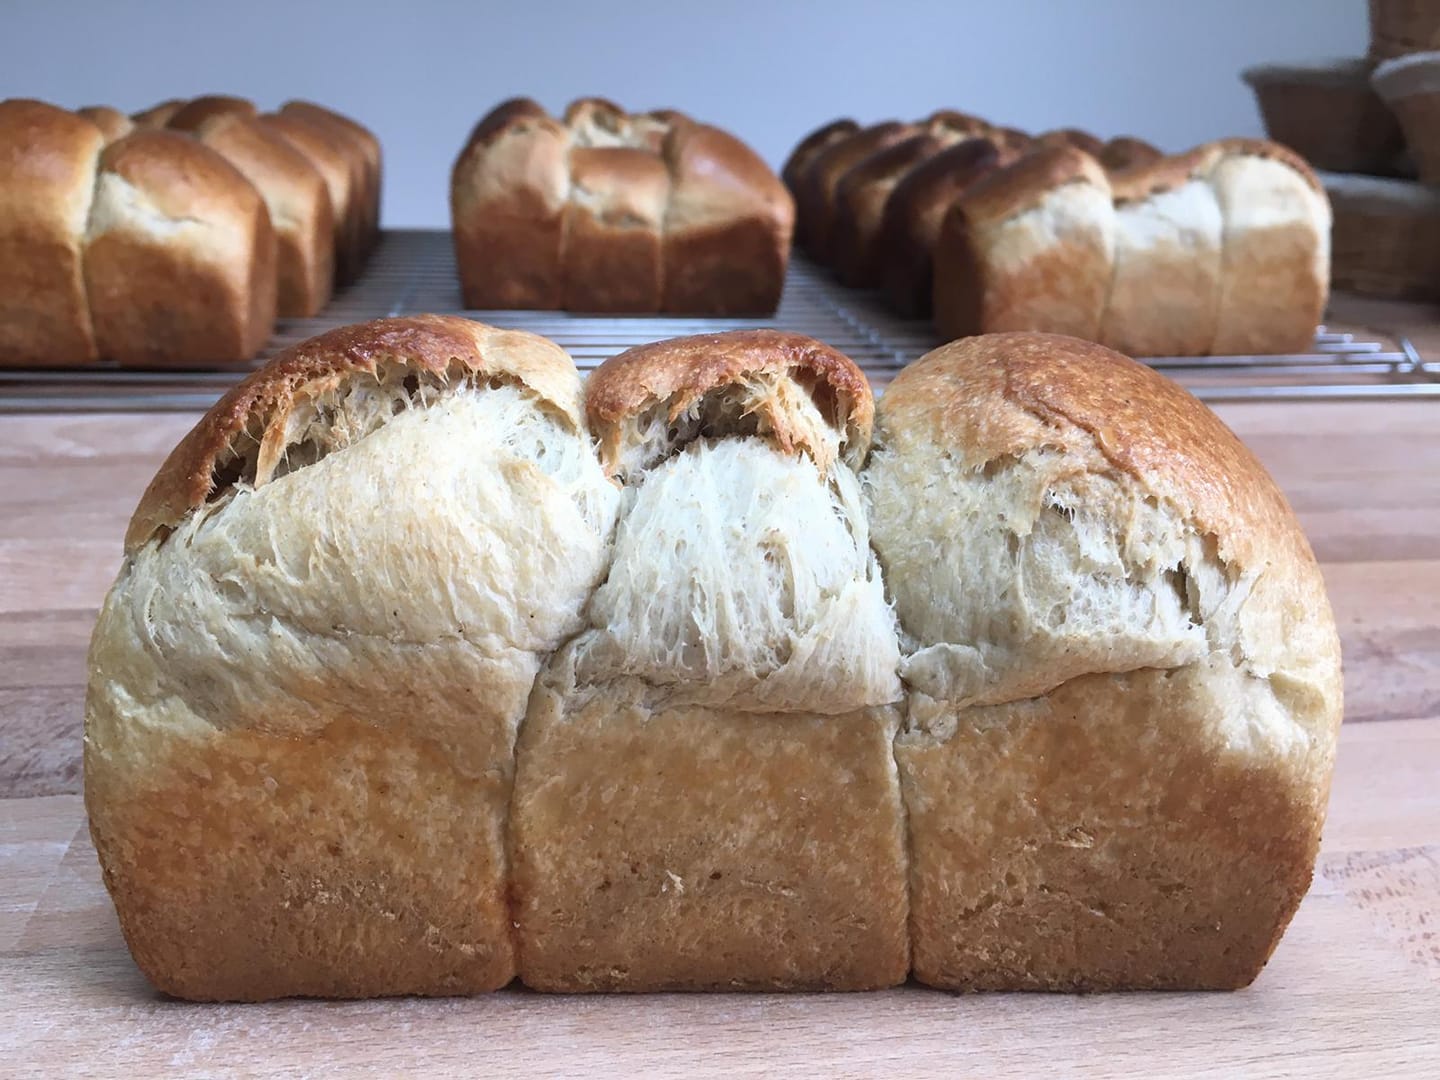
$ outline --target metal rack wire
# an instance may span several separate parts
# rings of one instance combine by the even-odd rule
[[[82,370],[0,369],[0,412],[203,409],[266,356],[329,328],[381,316],[428,312],[460,314],[501,326],[530,330],[555,340],[586,370],[630,346],[673,336],[759,326],[797,331],[821,338],[856,360],[879,389],[907,363],[940,344],[928,322],[899,319],[885,311],[874,294],[843,289],[820,269],[800,258],[793,259],[782,304],[774,316],[763,320],[661,317],[598,317],[555,312],[465,310],[461,303],[449,234],[441,231],[388,231],[361,280],[339,292],[319,318],[284,321],[257,362],[228,370],[138,371],[103,365]],[[1440,363],[1423,361],[1407,339],[1379,333],[1376,339],[1319,328],[1312,352],[1294,355],[1148,358],[1148,362],[1207,400],[1317,398],[1440,397]]]

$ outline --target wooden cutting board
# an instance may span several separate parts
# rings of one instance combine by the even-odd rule
[[[336,1071],[402,1075],[890,1075],[1440,1077],[1440,723],[1418,719],[1346,726],[1342,740],[1329,824],[1314,886],[1268,968],[1252,988],[1239,993],[959,996],[916,987],[859,995],[578,997],[546,996],[516,990],[470,999],[200,1006],[162,999],[149,988],[129,958],[99,875],[78,795],[0,801],[0,1075],[311,1075]]]

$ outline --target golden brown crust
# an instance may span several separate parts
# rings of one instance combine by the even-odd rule
[[[177,98],[164,101],[156,104],[148,109],[132,114],[131,118],[137,128],[164,128],[175,113],[185,106],[186,100]]]
[[[1144,140],[1128,136],[1119,136],[1106,142],[1099,156],[1099,161],[1106,169],[1116,172],[1150,164],[1164,156],[1162,152]]]
[[[253,102],[242,98],[220,95],[207,95],[190,100],[172,114],[165,125],[172,130],[193,133],[210,119],[222,116],[238,116],[254,118],[259,113]]]
[[[366,179],[366,166],[363,152],[341,132],[312,118],[290,114],[271,113],[259,117],[261,124],[282,137],[309,159],[325,178],[330,193],[335,229],[335,264],[337,281],[342,284],[353,281],[362,268],[367,244],[364,206]]]
[[[30,365],[67,366],[91,362],[98,356],[82,271],[85,225],[92,201],[96,165],[105,140],[99,128],[86,119],[38,101],[16,99],[0,102],[0,366]]]
[[[943,150],[911,170],[897,184],[886,203],[877,243],[877,259],[881,286],[892,309],[907,317],[919,317],[929,313],[932,301],[933,255],[945,214],[962,193],[987,174],[1010,163],[1017,152],[1000,148],[991,137],[975,137]]]
[[[806,251],[819,262],[828,263],[830,255],[830,231],[833,225],[835,192],[841,178],[849,169],[872,154],[915,134],[913,125],[888,121],[865,128],[828,146],[814,157],[801,176],[796,199],[798,215],[806,221],[803,230],[806,241]]]
[[[1053,129],[1035,137],[1032,142],[1038,147],[1061,147],[1068,146],[1082,151],[1096,158],[1100,157],[1104,149],[1104,142],[1091,133],[1076,128]]]
[[[657,403],[666,402],[672,418],[684,413],[707,393],[737,384],[749,376],[773,374],[810,378],[826,387],[833,406],[827,418],[853,447],[867,448],[874,417],[874,398],[864,374],[847,356],[805,335],[773,330],[749,330],[676,338],[632,348],[605,361],[588,379],[585,405],[592,431],[600,442],[602,463],[612,476],[617,472],[618,428]],[[770,417],[776,440],[787,452],[801,447],[779,414]]]
[[[666,206],[670,193],[670,177],[663,163],[651,153],[627,147],[573,147],[570,156],[571,197],[564,210],[563,227],[562,297],[565,310],[584,312],[659,312],[662,300],[662,234]]]
[[[964,135],[981,135],[990,130],[992,125],[982,119],[970,114],[950,109],[941,109],[934,112],[922,122],[922,126],[931,132],[946,131]]]
[[[122,138],[135,129],[136,125],[131,118],[119,110],[108,106],[86,106],[75,110],[77,115],[91,121],[104,132],[106,144]]]
[[[1212,161],[1228,156],[1248,156],[1277,161],[1286,165],[1299,174],[1306,184],[1323,197],[1324,188],[1314,171],[1305,159],[1287,147],[1272,141],[1249,138],[1227,138],[1204,144],[1193,152],[1202,152],[1212,155]]]
[[[728,133],[709,125],[687,122],[674,127],[665,138],[661,153],[671,176],[670,195],[665,217],[663,245],[663,289],[661,310],[674,314],[767,315],[779,307],[795,220],[795,204],[779,179],[749,146]]]
[[[98,349],[102,356],[132,367],[237,362],[249,360],[263,345],[274,326],[276,295],[276,242],[267,211],[256,189],[219,153],[178,132],[142,129],[106,148],[100,160],[95,200],[88,226],[84,273]]]
[[[860,130],[857,122],[849,118],[841,118],[826,124],[810,133],[794,148],[782,167],[781,176],[788,190],[798,198],[801,179],[815,157],[828,147]],[[797,222],[797,244],[799,241],[799,222]]]
[[[1094,339],[1099,331],[1113,268],[1114,216],[1107,176],[1093,157],[1070,146],[1040,149],[972,184],[947,212],[935,250],[933,291],[935,324],[944,339],[1001,331],[1043,330]]]
[[[1281,558],[1313,565],[1308,543],[1288,503],[1264,467],[1222,421],[1176,382],[1106,347],[1062,335],[1018,332],[967,338],[942,346],[908,366],[888,387],[884,399],[888,428],[921,430],[977,468],[992,460],[1020,454],[1044,444],[1059,424],[1087,431],[1110,464],[1182,510],[1201,531],[1220,538],[1222,558],[1250,569]]]
[[[461,318],[435,314],[379,320],[338,328],[286,349],[225,394],[173,450],[143,495],[126,533],[127,552],[139,547],[158,532],[173,528],[187,513],[204,504],[217,488],[216,466],[236,454],[239,443],[262,441],[267,433],[278,432],[297,401],[316,396],[347,379],[376,374],[381,368],[398,365],[455,379],[467,376],[513,378],[526,386],[577,429],[581,428],[580,403],[574,393],[574,367],[568,356],[550,341],[522,331],[503,330]]]
[[[277,239],[277,313],[281,318],[316,316],[329,299],[334,277],[334,215],[324,178],[311,161],[282,136],[241,112],[218,112],[197,123],[193,133],[201,141],[224,155],[258,190],[266,204]]]
[[[531,99],[517,98],[501,103],[478,123],[451,171],[451,208],[457,264],[466,308],[556,309],[563,307],[562,249],[563,215],[569,196],[569,152],[572,140],[569,130]]]
[[[1122,171],[1110,173],[1109,180],[1113,200],[1117,205],[1140,200],[1178,188],[1196,177],[1204,176],[1213,163],[1214,155],[1208,147],[1203,146],[1185,153],[1169,156],[1158,156],[1148,161],[1138,161]]]
[[[1043,147],[1025,155],[1009,166],[991,173],[968,188],[964,196],[965,214],[971,222],[978,225],[1004,220],[1029,209],[1056,188],[1067,183],[1086,182],[1105,187],[1108,183],[1104,171],[1090,154],[1068,145]]]
[[[841,179],[836,196],[837,213],[832,230],[832,264],[843,284],[851,288],[870,287],[877,284],[880,276],[875,247],[887,203],[897,184],[920,164],[932,157],[946,145],[945,140],[934,135],[922,134],[895,144],[868,157],[849,170]]]
[[[346,115],[308,101],[292,100],[282,105],[279,114],[297,116],[328,127],[342,138],[348,140],[358,151],[364,162],[364,181],[362,199],[361,227],[363,249],[366,254],[378,243],[383,174],[383,154],[378,138],[367,128]]]

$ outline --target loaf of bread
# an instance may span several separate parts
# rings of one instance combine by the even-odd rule
[[[1160,150],[1148,142],[1129,136],[1120,136],[1106,141],[1097,158],[1105,168],[1113,173],[1120,172],[1133,168],[1151,165],[1164,156]]]
[[[935,327],[947,338],[1023,329],[1073,334],[1142,356],[1295,353],[1310,349],[1328,296],[1330,211],[1323,189],[1305,162],[1281,146],[1256,140],[1235,139],[1206,144],[1188,153],[1108,172],[1089,154],[1069,147],[1039,150],[969,188],[948,211],[933,255]]]
[[[131,120],[136,128],[163,128],[167,126],[170,120],[186,103],[185,99],[169,99],[132,115]]]
[[[0,366],[72,366],[94,361],[98,356],[83,271],[85,236],[95,190],[96,170],[106,139],[97,125],[57,107],[28,99],[0,101]]]
[[[934,254],[934,315],[936,328],[944,338],[1038,327],[1091,340],[1098,338],[1114,263],[1115,228],[1110,186],[1105,171],[1090,154],[1061,142],[1034,150],[1006,169],[993,172],[967,189],[946,214]]]
[[[333,211],[325,179],[309,158],[279,134],[261,123],[252,110],[213,110],[203,115],[187,113],[188,107],[172,119],[172,127],[183,120],[190,124],[189,132],[223,156],[247,178],[264,200],[277,238],[277,314],[282,317],[310,317],[318,314],[330,298],[335,272],[335,228]]]
[[[129,946],[146,975],[164,992],[195,999],[471,993],[506,985],[516,973],[505,842],[515,735],[541,661],[579,629],[582,606],[603,577],[620,493],[603,476],[586,432],[578,373],[561,349],[535,336],[429,315],[342,328],[291,349],[231,391],[175,450],[145,494],[127,532],[125,569],[102,609],[93,642],[87,711],[86,792],[92,832]]]
[[[137,126],[131,118],[117,109],[107,106],[86,106],[75,110],[76,114],[90,121],[100,128],[108,144],[131,133]]]
[[[125,365],[146,366],[239,362],[258,353],[274,327],[277,294],[276,241],[265,204],[255,189],[224,157],[193,139],[172,131],[140,130],[106,147],[100,158],[85,240],[84,277],[99,355]]]
[[[1248,984],[1263,966],[1309,885],[1325,809],[1342,702],[1339,647],[1320,572],[1286,500],[1254,457],[1203,405],[1163,376],[1099,346],[1053,335],[1017,334],[973,338],[940,348],[901,372],[880,402],[874,455],[864,476],[874,542],[908,649],[901,668],[909,693],[906,723],[896,748],[909,821],[913,975],[926,984],[954,989],[1234,988]]]
[[[806,240],[806,252],[818,262],[829,266],[832,252],[832,229],[836,217],[838,188],[846,173],[870,156],[921,133],[918,125],[889,121],[864,128],[831,144],[816,154],[801,176],[796,201],[797,216],[805,222],[802,233]]]
[[[1097,340],[1128,355],[1157,357],[1205,354],[1215,345],[1222,276],[1223,222],[1219,204],[1208,175],[1214,161],[1213,151],[1203,148],[1190,154],[1133,165],[1110,176],[1115,232],[1114,266]],[[1306,334],[1313,335],[1314,321]]]
[[[876,249],[887,202],[900,181],[955,139],[922,132],[867,157],[843,175],[836,191],[834,220],[830,234],[831,265],[843,285],[854,288],[875,286],[880,275]]]
[[[268,213],[253,187],[219,154],[180,134],[141,129],[110,141],[98,125],[85,118],[39,102],[11,101],[0,104],[0,349],[0,363],[11,366],[67,366],[105,359],[136,366],[237,362],[251,357],[263,344],[273,327],[276,289],[275,242]]]
[[[874,258],[883,295],[892,310],[905,317],[922,317],[931,313],[933,289],[933,255],[946,212],[959,196],[982,177],[1014,160],[1018,152],[1008,148],[990,135],[971,138],[940,152],[905,174],[896,184],[885,203]]]
[[[783,182],[797,203],[797,213],[794,229],[794,244],[803,250],[808,247],[808,238],[805,233],[805,218],[798,210],[802,178],[815,158],[827,148],[857,132],[860,126],[852,119],[846,118],[833,121],[817,129],[805,137],[793,150],[782,167],[781,176]]]
[[[339,286],[353,282],[363,267],[365,246],[364,175],[365,165],[360,151],[334,129],[304,117],[279,113],[259,115],[258,121],[263,128],[280,138],[306,157],[319,172],[324,180],[332,207],[335,278]]]
[[[597,312],[735,315],[770,313],[780,302],[794,218],[793,203],[780,181],[750,149],[726,133],[669,110],[630,115],[611,102],[591,98],[574,102],[560,121],[528,98],[505,101],[478,123],[452,169],[451,202],[457,263],[466,307],[562,309]]]
[[[986,335],[943,347],[901,372],[876,411],[863,375],[834,349],[790,333],[746,331],[659,342],[607,360],[584,390],[566,354],[543,339],[434,315],[345,327],[290,349],[223,398],[174,451],[141,499],[90,646],[84,780],[93,840],[131,952],[162,991],[197,1000],[477,993],[514,979],[541,990],[862,989],[918,980],[953,990],[1243,987],[1259,972],[1307,888],[1320,835],[1342,701],[1337,637],[1319,571],[1290,509],[1259,463],[1201,403],[1156,373],[1100,346],[1047,334]]]
[[[350,117],[309,101],[293,100],[281,105],[280,114],[309,120],[322,126],[327,126],[352,146],[361,159],[363,180],[360,205],[361,258],[370,254],[379,241],[381,204],[383,183],[383,154],[378,138],[368,129]]]

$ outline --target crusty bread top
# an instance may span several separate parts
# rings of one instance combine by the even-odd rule
[[[1209,154],[1212,165],[1225,157],[1248,156],[1277,161],[1287,166],[1299,174],[1307,185],[1323,196],[1324,189],[1314,171],[1305,159],[1284,145],[1267,140],[1248,138],[1227,138],[1204,144],[1192,151]]]
[[[445,383],[477,378],[516,381],[528,388],[577,431],[583,431],[579,377],[569,356],[550,340],[521,331],[503,330],[456,317],[423,315],[379,320],[335,329],[286,349],[223,396],[173,450],[145,492],[126,532],[127,553],[169,530],[215,495],[228,472],[243,474],[237,463],[252,467],[251,479],[262,480],[288,448],[282,444],[288,415],[298,406],[352,380],[377,381],[388,368],[430,374]]]
[[[186,104],[186,100],[177,98],[161,102],[147,109],[132,114],[131,118],[137,128],[160,128],[165,127],[172,116]]]
[[[253,118],[259,114],[253,102],[242,98],[220,95],[207,95],[190,100],[171,115],[165,126],[176,131],[193,132],[212,117],[222,115],[240,115]]]
[[[863,159],[843,175],[837,189],[837,195],[843,201],[853,189],[878,181],[893,179],[909,171],[912,167],[936,154],[944,145],[941,139],[929,134],[919,134],[884,148]]]
[[[1111,139],[1106,143],[1099,156],[1101,164],[1113,172],[1150,164],[1163,156],[1160,150],[1144,140],[1128,136],[1120,136]]]
[[[1125,169],[1109,174],[1113,201],[1118,205],[1141,200],[1180,187],[1192,179],[1205,176],[1214,160],[1214,152],[1209,146],[1201,146],[1185,153],[1171,156],[1160,156],[1146,163],[1136,163]]]
[[[800,334],[771,330],[748,330],[677,338],[635,347],[607,360],[591,375],[586,390],[586,409],[607,476],[618,477],[650,464],[648,434],[637,429],[653,420],[658,406],[670,431],[663,452],[674,450],[677,420],[699,418],[708,396],[739,391],[738,416],[727,414],[727,422],[747,423],[786,452],[806,452],[826,469],[837,453],[857,468],[868,450],[874,414],[874,399],[865,376],[849,358],[818,341]],[[825,431],[815,430],[816,411]],[[705,430],[695,430],[691,437],[704,436]]]
[[[1064,432],[1086,433],[1112,468],[1141,482],[1154,495],[1169,502],[1216,540],[1221,558],[1253,569],[1279,557],[1313,562],[1308,544],[1288,503],[1260,462],[1219,418],[1185,389],[1150,368],[1102,346],[1066,336],[1019,332],[961,339],[938,348],[905,368],[885,391],[884,408],[886,437],[929,441],[947,448],[964,468],[982,470],[988,463],[1064,441]]]
[[[1053,129],[1035,137],[1033,142],[1043,147],[1058,146],[1070,146],[1083,151],[1097,158],[1103,153],[1104,142],[1091,133],[1076,128]]]
[[[1030,208],[1056,188],[1071,183],[1083,183],[1107,190],[1109,185],[1105,171],[1092,155],[1069,145],[1059,145],[1037,149],[1010,165],[990,173],[965,191],[961,199],[966,219],[973,225],[1006,220]]]
[[[113,142],[129,134],[136,126],[130,117],[117,109],[107,106],[86,106],[75,110],[77,114],[97,125],[104,134],[106,143]]]
[[[787,189],[770,168],[747,144],[723,129],[687,120],[673,125],[659,150],[671,175],[676,193],[667,218],[667,229],[703,224],[712,219],[723,222],[737,213],[757,214],[776,224],[787,244],[794,217],[794,203]]]
[[[0,212],[11,222],[31,217],[39,206],[55,207],[74,202],[80,186],[85,189],[84,203],[88,205],[89,191],[93,186],[93,166],[105,139],[99,128],[88,120],[58,107],[30,99],[12,99],[0,102]],[[63,193],[56,185],[68,184],[72,190]]]
[[[981,134],[989,130],[991,126],[984,120],[967,113],[951,109],[938,109],[923,121],[923,125],[927,130],[934,131],[944,129],[962,134]]]
[[[341,127],[364,147],[368,159],[377,165],[381,158],[381,149],[379,141],[372,131],[350,117],[331,109],[305,100],[294,99],[284,103],[278,111],[283,115],[293,115],[314,120],[325,121]]]
[[[502,102],[485,114],[473,129],[466,143],[466,150],[473,146],[484,146],[492,144],[504,134],[514,128],[529,124],[539,124],[558,131],[561,127],[542,106],[530,98],[516,97]]]
[[[142,192],[159,212],[172,219],[211,219],[234,214],[251,215],[262,205],[258,192],[224,156],[187,135],[167,130],[141,129],[107,147],[101,157],[100,171],[115,175]]]
[[[859,128],[857,122],[849,118],[841,118],[826,124],[807,135],[793,150],[782,167],[781,174],[786,185],[793,190],[803,173],[815,156],[827,147],[855,133]]]

